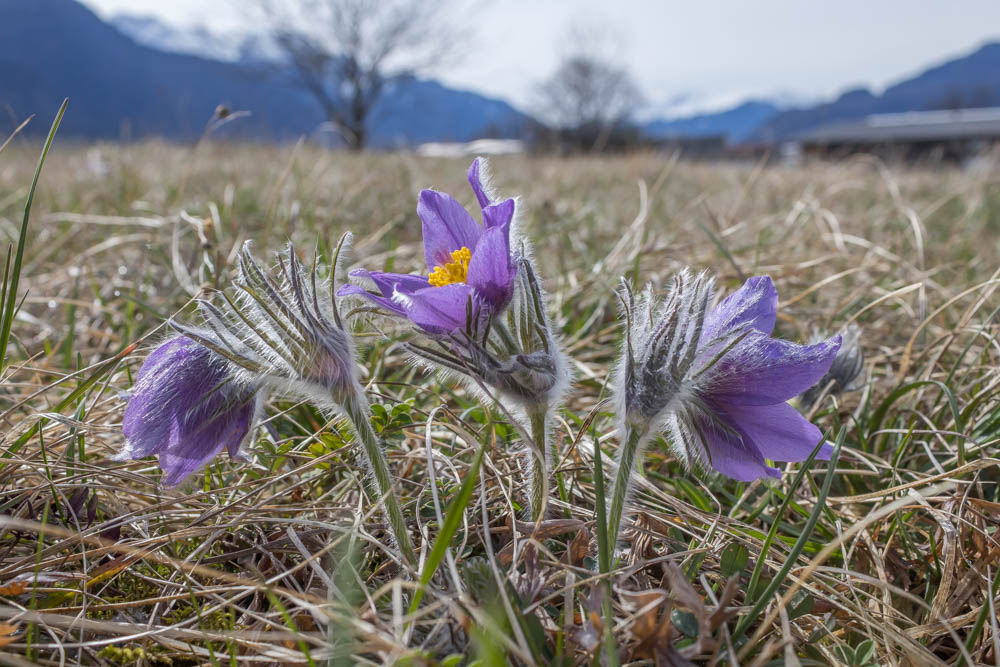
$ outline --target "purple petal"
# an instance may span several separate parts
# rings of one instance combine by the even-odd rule
[[[767,334],[771,334],[775,326],[778,296],[770,276],[749,278],[740,289],[728,296],[713,309],[706,317],[703,329],[701,341],[708,341],[748,322],[752,328]]]
[[[123,430],[127,445],[115,459],[135,459],[158,453],[165,475],[164,484],[175,485],[225,448],[237,455],[241,444],[249,429],[254,409],[254,391],[233,385],[226,363],[215,354],[186,337],[176,337],[163,344],[148,357],[141,368],[123,419]]]
[[[751,334],[726,355],[711,372],[714,378],[714,385],[707,399],[718,404],[751,405],[759,406],[780,403],[798,395],[818,382],[826,373],[833,361],[840,346],[841,340],[839,335],[818,344],[804,346],[778,339],[773,339],[761,334]]]
[[[780,473],[777,469],[767,466],[763,456],[753,442],[734,433],[723,429],[716,425],[705,421],[701,423],[706,445],[709,451],[711,468],[735,480],[750,482],[765,476],[780,477]]]
[[[409,293],[429,286],[428,279],[424,276],[409,274],[403,274],[380,272],[370,272],[363,269],[357,269],[350,273],[351,277],[361,277],[371,279],[383,296],[391,297],[396,290]]]
[[[249,431],[254,409],[254,399],[241,400],[220,389],[185,415],[178,415],[175,424],[176,437],[168,448],[159,453],[160,467],[163,471],[163,486],[176,486],[215,457],[224,449],[228,450],[230,457],[239,459],[240,448]]]
[[[819,429],[801,415],[797,410],[787,403],[780,403],[769,406],[728,406],[725,411],[729,421],[753,443],[763,456],[771,460],[787,462],[797,462],[805,460],[823,439],[823,435]],[[825,443],[816,457],[820,460],[828,460],[832,453],[832,446]]]
[[[159,465],[164,474],[161,480],[164,487],[175,487],[191,475],[207,464],[222,451],[224,445],[220,444],[214,448],[202,451],[196,448],[191,449],[182,453],[177,451],[165,451],[158,456]]]
[[[465,328],[467,321],[467,309],[473,292],[467,284],[455,283],[439,287],[431,287],[414,292],[408,295],[401,295],[400,301],[405,305],[407,317],[417,325],[431,333],[449,333]]]
[[[363,269],[356,269],[349,274],[353,277],[369,278],[381,293],[381,297],[355,285],[344,285],[337,292],[338,296],[360,295],[396,315],[402,316],[406,314],[405,310],[398,302],[393,300],[393,296],[397,290],[402,293],[407,294],[422,288],[427,288],[429,284],[426,277],[409,274],[401,274],[378,272],[370,272]]]
[[[172,423],[172,418],[161,418],[167,407],[177,400],[179,393],[171,385],[182,384],[187,373],[185,369],[193,365],[207,368],[207,364],[201,363],[200,357],[206,350],[190,339],[183,337],[175,337],[157,347],[144,361],[140,369],[124,414],[122,427],[126,442],[126,448],[116,456],[117,461],[141,458],[157,453],[169,445]]]
[[[405,316],[405,309],[389,297],[386,297],[375,294],[357,285],[344,285],[337,291],[337,295],[342,297],[347,296],[362,296],[381,308],[399,316]]]
[[[247,401],[241,405],[225,410],[212,419],[200,423],[192,429],[190,424],[178,426],[184,430],[183,437],[178,438],[177,443],[159,454],[159,463],[164,475],[162,481],[165,487],[175,486],[209,462],[225,448],[232,458],[238,458],[241,445],[248,431],[253,414],[253,401]]]
[[[448,195],[431,190],[423,190],[418,201],[417,212],[422,222],[425,258],[429,272],[437,266],[442,266],[452,261],[451,253],[464,247],[473,252],[483,232],[483,228],[470,215],[460,203]]]
[[[480,170],[481,166],[481,158],[476,158],[470,167],[467,174],[467,179],[475,193],[480,207],[485,210],[491,203],[489,198],[486,193],[482,183]]]
[[[494,205],[487,206],[482,209],[484,226],[487,230],[509,224],[513,217],[515,209],[515,199],[508,199]]]
[[[510,260],[509,239],[509,224],[504,226],[491,228],[486,231],[470,260],[467,273],[467,284],[475,290],[477,296],[495,311],[501,310],[509,303],[513,293],[513,284],[517,269]]]

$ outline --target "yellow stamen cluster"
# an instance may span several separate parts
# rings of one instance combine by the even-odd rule
[[[435,266],[434,270],[429,274],[428,279],[431,286],[440,287],[456,283],[462,283],[466,282],[468,266],[471,259],[471,252],[468,248],[463,246],[462,248],[451,252],[452,261],[442,265]]]

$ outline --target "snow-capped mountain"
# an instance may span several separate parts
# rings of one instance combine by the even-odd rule
[[[218,31],[209,29],[203,26],[180,27],[165,23],[151,16],[122,13],[111,18],[108,23],[141,45],[166,52],[187,54],[225,62],[240,62],[277,59],[278,52],[267,35],[238,30]]]

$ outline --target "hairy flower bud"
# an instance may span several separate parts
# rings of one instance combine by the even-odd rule
[[[840,332],[842,343],[830,368],[820,381],[800,395],[798,400],[804,409],[809,409],[824,395],[837,395],[858,389],[858,379],[864,369],[864,353],[859,341],[860,335],[860,330],[856,325],[851,324]],[[813,342],[820,340],[822,336],[816,335]]]
[[[274,391],[291,394],[325,405],[332,403],[339,405],[358,392],[353,338],[343,328],[330,286],[327,297],[321,300],[316,264],[307,275],[291,244],[276,258],[280,281],[276,281],[252,258],[249,242],[242,249],[239,259],[240,272],[234,284],[237,290],[236,298],[220,293],[225,302],[221,308],[207,301],[198,304],[206,326],[198,330],[174,323],[175,328],[238,365],[260,384]]]

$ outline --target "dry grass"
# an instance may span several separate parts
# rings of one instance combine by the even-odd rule
[[[0,661],[51,664],[287,664],[301,662],[444,664],[580,664],[603,658],[604,622],[594,562],[594,447],[599,441],[608,462],[617,446],[612,417],[601,403],[620,335],[613,291],[621,274],[657,285],[683,265],[711,269],[728,290],[749,274],[771,274],[780,292],[779,335],[799,341],[856,321],[867,357],[864,390],[822,400],[813,420],[844,448],[824,498],[825,463],[767,486],[685,473],[661,443],[648,454],[625,538],[630,548],[612,578],[613,639],[620,660],[666,664],[835,664],[868,665],[1000,664],[996,608],[988,595],[1000,569],[998,463],[1000,432],[998,310],[1000,306],[1000,171],[886,169],[870,159],[800,168],[684,164],[659,155],[573,160],[510,157],[494,161],[495,183],[503,193],[520,195],[520,222],[531,237],[579,378],[559,428],[558,493],[542,525],[523,524],[522,460],[516,433],[462,390],[408,367],[395,335],[365,338],[370,397],[387,413],[379,422],[417,548],[426,559],[448,501],[456,495],[480,442],[488,444],[481,475],[450,549],[415,615],[406,614],[417,574],[402,570],[386,548],[383,526],[363,494],[355,447],[308,405],[273,403],[250,445],[252,463],[218,461],[178,491],[160,488],[155,460],[116,464],[124,392],[166,318],[184,309],[203,284],[224,282],[238,244],[252,237],[261,256],[290,237],[302,247],[327,247],[347,228],[356,233],[355,255],[368,267],[421,268],[415,194],[429,185],[473,200],[464,182],[465,163],[395,155],[358,157],[293,147],[60,146],[57,140],[36,195],[21,289],[28,288],[0,392],[6,428],[0,447]],[[0,226],[14,241],[38,146],[20,138],[0,154]]]

